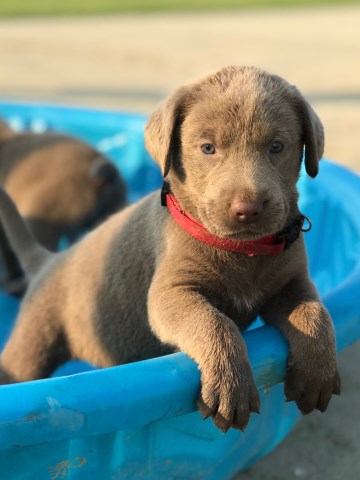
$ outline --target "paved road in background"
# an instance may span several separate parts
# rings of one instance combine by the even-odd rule
[[[228,64],[252,64],[279,74],[298,86],[311,102],[326,126],[326,156],[360,172],[360,7],[323,8],[221,13],[134,15],[65,19],[0,20],[0,98],[41,101],[150,112],[161,98],[175,87]],[[360,404],[360,384],[359,375],[360,355],[359,345],[355,345],[341,355],[340,363],[343,380],[343,395],[335,399],[326,415],[314,414],[304,418],[283,444],[249,471],[238,476],[238,480],[289,480],[299,478],[311,480],[357,480],[360,476],[360,424],[357,410]]]

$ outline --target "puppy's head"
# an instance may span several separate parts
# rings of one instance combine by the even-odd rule
[[[148,122],[145,135],[147,149],[161,167],[182,207],[199,220],[214,234],[246,240],[250,240],[279,231],[297,210],[297,195],[296,185],[303,156],[307,173],[314,178],[317,174],[319,161],[323,153],[324,139],[322,124],[316,114],[297,89],[282,79],[253,67],[228,67],[198,82],[180,88],[157,109]]]

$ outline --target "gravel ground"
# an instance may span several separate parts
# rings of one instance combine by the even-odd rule
[[[218,13],[105,16],[96,18],[0,20],[0,98],[50,102],[150,112],[159,100],[176,86],[228,64],[253,64],[279,74],[298,86],[309,99],[324,122],[327,140],[325,155],[360,172],[360,153],[359,144],[360,120],[360,7],[343,7]],[[325,415],[313,414],[304,418],[282,444],[248,472],[240,474],[236,479],[283,480],[301,478],[312,480],[356,480],[360,478],[360,422],[355,410],[360,403],[360,382],[359,377],[360,351],[358,343],[341,354],[340,363],[344,393],[334,400]]]

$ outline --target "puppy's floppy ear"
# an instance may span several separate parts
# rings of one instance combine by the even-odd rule
[[[185,109],[189,92],[186,87],[180,87],[176,92],[159,105],[159,106],[151,116],[145,128],[145,144],[147,149],[150,154],[160,166],[164,178],[168,174],[172,161],[172,157],[174,154],[174,144],[176,140],[176,131],[180,126],[185,114]]]
[[[308,175],[314,178],[318,174],[319,166],[319,162],[324,152],[324,131],[323,126],[318,116],[309,104],[304,99],[304,133],[305,155],[305,167]]]
[[[319,167],[319,163],[324,151],[324,131],[322,123],[317,115],[310,105],[295,87],[294,88],[296,94],[299,111],[303,128],[303,139],[305,147],[305,165],[306,171],[313,179],[318,173]]]
[[[91,178],[95,179],[99,179],[105,183],[109,183],[114,181],[118,178],[119,174],[117,169],[114,164],[104,157],[99,155],[95,158],[93,163],[91,166],[89,174]]]

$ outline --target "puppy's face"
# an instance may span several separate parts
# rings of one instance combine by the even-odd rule
[[[147,143],[150,151],[168,173],[171,187],[183,208],[203,223],[208,230],[217,235],[245,240],[249,240],[280,231],[286,224],[290,213],[296,209],[297,197],[296,182],[298,178],[305,143],[306,151],[306,165],[309,175],[316,176],[317,164],[323,150],[323,135],[320,121],[296,89],[281,79],[254,68],[242,68],[230,67],[196,84],[180,89],[172,100],[173,111],[171,136],[163,164],[159,159],[159,150],[151,149],[152,142],[156,142],[156,134],[163,145],[159,128],[151,125],[152,121],[159,124],[159,114],[155,113],[147,128]],[[169,112],[169,104],[162,108],[162,122]]]

